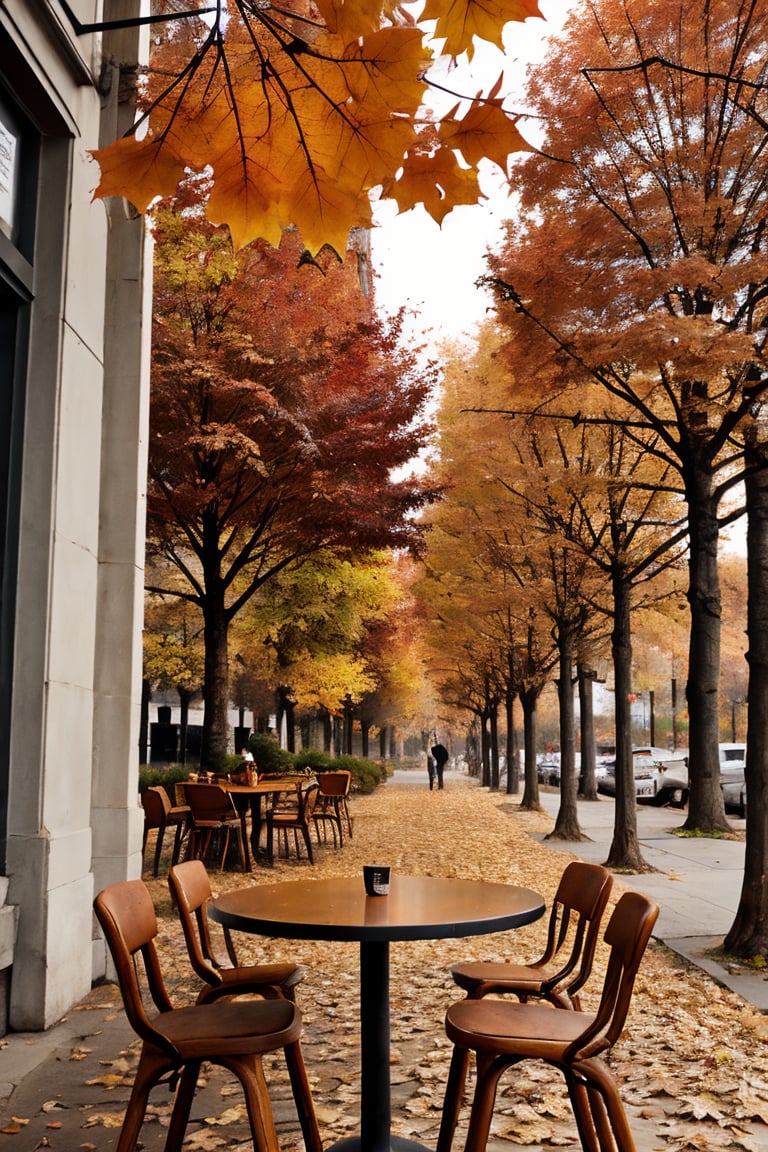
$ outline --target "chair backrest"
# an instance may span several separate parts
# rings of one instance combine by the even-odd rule
[[[330,797],[345,796],[349,793],[352,775],[348,770],[333,770],[316,773],[321,797],[326,796]]]
[[[217,987],[223,982],[218,971],[219,964],[213,950],[207,915],[207,904],[212,895],[209,877],[202,860],[190,860],[170,867],[168,879],[171,894],[179,914],[191,963],[197,975],[207,983]]]
[[[150,996],[159,1013],[172,1010],[172,1005],[165,988],[154,942],[158,931],[156,915],[149,891],[142,880],[129,880],[111,885],[98,894],[94,901],[94,910],[104,933],[115,967],[127,1018],[139,1037],[161,1048],[175,1061],[179,1055],[168,1040],[154,1028],[146,1009],[139,981],[138,960],[142,959]]]
[[[174,796],[175,806],[180,807],[187,806],[185,791],[185,782],[177,782],[174,786]]]
[[[595,1055],[612,1046],[621,1035],[630,1005],[632,993],[638,969],[658,916],[659,908],[655,903],[640,893],[630,890],[622,894],[607,924],[604,939],[611,949],[600,1003],[592,1023],[571,1047],[567,1054],[568,1058],[581,1060]]]
[[[557,989],[567,1005],[585,984],[591,972],[602,919],[613,884],[611,873],[604,866],[573,860],[566,867],[562,875],[554,898],[549,925],[546,950],[539,963],[543,965],[558,957],[567,941],[571,941],[570,951],[559,968],[542,983],[545,994]]]
[[[185,787],[185,795],[187,803],[190,807],[193,821],[205,821],[226,820],[236,816],[236,811],[231,797],[224,788],[217,784],[199,783],[187,783]]]
[[[304,789],[299,792],[300,802],[300,818],[302,822],[308,822],[312,816],[319,794],[319,785],[316,781],[311,783]]]
[[[166,823],[168,813],[171,808],[170,800],[164,787],[160,786],[153,786],[146,789],[142,797],[142,804],[145,816],[145,823],[152,827],[159,827]]]

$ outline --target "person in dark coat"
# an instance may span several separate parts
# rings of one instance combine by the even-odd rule
[[[449,754],[446,748],[440,743],[436,743],[431,749],[431,753],[435,763],[435,769],[438,785],[438,789],[442,790],[444,786],[443,781],[443,774],[445,765],[449,758]],[[430,779],[430,787],[432,786]]]

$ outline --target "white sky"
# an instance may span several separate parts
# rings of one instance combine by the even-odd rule
[[[394,201],[381,202],[375,209],[376,226],[372,233],[372,252],[375,271],[377,303],[391,313],[404,304],[417,313],[416,332],[434,329],[436,337],[455,336],[472,329],[483,317],[490,299],[473,284],[485,271],[484,254],[500,235],[501,224],[511,213],[500,171],[490,164],[480,184],[491,199],[475,206],[460,206],[448,214],[440,228],[421,206],[400,215]],[[481,89],[486,93],[503,70],[505,106],[509,111],[518,106],[526,66],[543,56],[547,36],[558,30],[573,0],[538,0],[545,19],[528,19],[524,24],[510,23],[506,30],[504,55],[492,46],[479,45],[470,70],[464,63],[439,81],[472,96]]]

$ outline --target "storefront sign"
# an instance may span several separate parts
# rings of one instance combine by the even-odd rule
[[[13,229],[15,213],[18,139],[0,117],[0,226],[9,233]]]

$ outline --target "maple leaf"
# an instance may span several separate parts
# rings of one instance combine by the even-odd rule
[[[421,203],[439,225],[453,207],[459,204],[476,204],[481,195],[476,170],[460,167],[451,149],[441,149],[429,155],[419,151],[408,155],[401,174],[388,191],[396,199],[401,212]]]
[[[437,22],[435,36],[445,40],[444,54],[456,57],[465,52],[471,60],[473,53],[473,41],[475,37],[488,41],[503,49],[502,31],[506,23],[513,21],[521,22],[531,17],[542,17],[536,0],[452,0],[448,3],[443,0],[428,0],[418,20],[433,20]]]
[[[184,173],[184,163],[163,139],[151,136],[140,140],[130,137],[116,141],[104,148],[92,150],[90,154],[100,165],[101,179],[93,194],[93,199],[111,196],[123,196],[133,204],[139,212],[144,212],[154,197],[172,195]]]
[[[481,159],[486,158],[497,164],[505,173],[509,154],[516,151],[532,151],[531,147],[519,132],[513,119],[503,109],[502,100],[495,97],[502,83],[502,76],[486,98],[479,93],[464,116],[459,120],[454,117],[459,105],[456,105],[439,125],[439,138],[444,145],[459,149],[469,165],[477,165]]]

